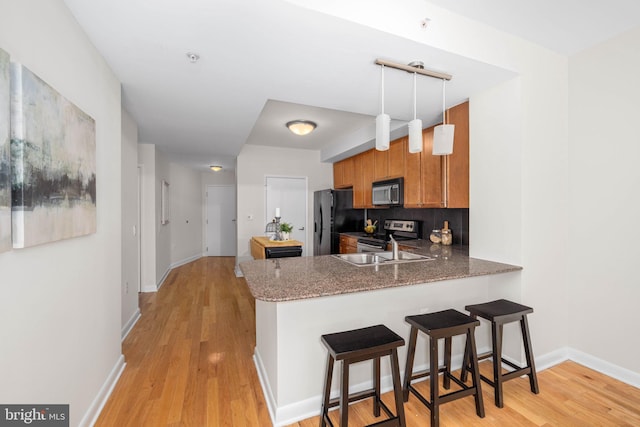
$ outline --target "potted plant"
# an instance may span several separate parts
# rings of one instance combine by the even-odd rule
[[[283,240],[289,240],[291,231],[293,230],[293,228],[292,224],[284,222],[283,222],[281,223],[280,224],[280,229],[281,235]]]

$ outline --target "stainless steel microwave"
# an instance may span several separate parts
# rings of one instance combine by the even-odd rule
[[[373,205],[397,205],[395,206],[403,205],[403,178],[398,178],[389,180],[376,182],[372,183],[372,201]]]

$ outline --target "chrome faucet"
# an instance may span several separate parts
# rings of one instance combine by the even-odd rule
[[[396,240],[394,239],[392,235],[390,235],[390,242],[392,246],[392,260],[399,260],[398,248],[398,244]]]

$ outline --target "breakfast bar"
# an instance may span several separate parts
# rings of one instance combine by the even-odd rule
[[[256,301],[256,342],[254,360],[274,425],[283,425],[318,414],[320,410],[326,352],[319,339],[322,334],[380,324],[384,324],[408,341],[410,326],[404,322],[404,316],[453,308],[464,312],[464,305],[498,298],[519,299],[520,267],[512,265],[471,258],[465,250],[453,249],[445,255],[438,254],[425,261],[356,266],[333,255],[248,261],[239,264],[250,290]],[[351,367],[351,384],[354,391],[370,386],[370,363],[364,362]],[[419,370],[427,366],[426,342],[418,340],[415,365]],[[485,327],[476,331],[479,350],[490,348],[489,330]],[[391,390],[390,367],[382,363],[382,390]],[[463,343],[454,339],[454,363],[461,364]],[[406,356],[406,349],[402,346],[398,351],[401,362]],[[416,252],[431,255],[427,248],[417,248]],[[333,381],[335,393],[340,381]],[[399,368],[404,370],[404,361]]]

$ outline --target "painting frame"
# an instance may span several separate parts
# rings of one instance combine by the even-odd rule
[[[2,49],[0,49],[0,252],[9,251],[12,247],[11,199],[11,164],[10,159],[11,155],[10,146],[10,86],[10,55]]]
[[[12,62],[10,66],[11,82],[11,187],[12,233],[13,248],[23,248],[95,233],[97,225],[96,162],[96,141],[95,120],[71,102],[22,64]]]

